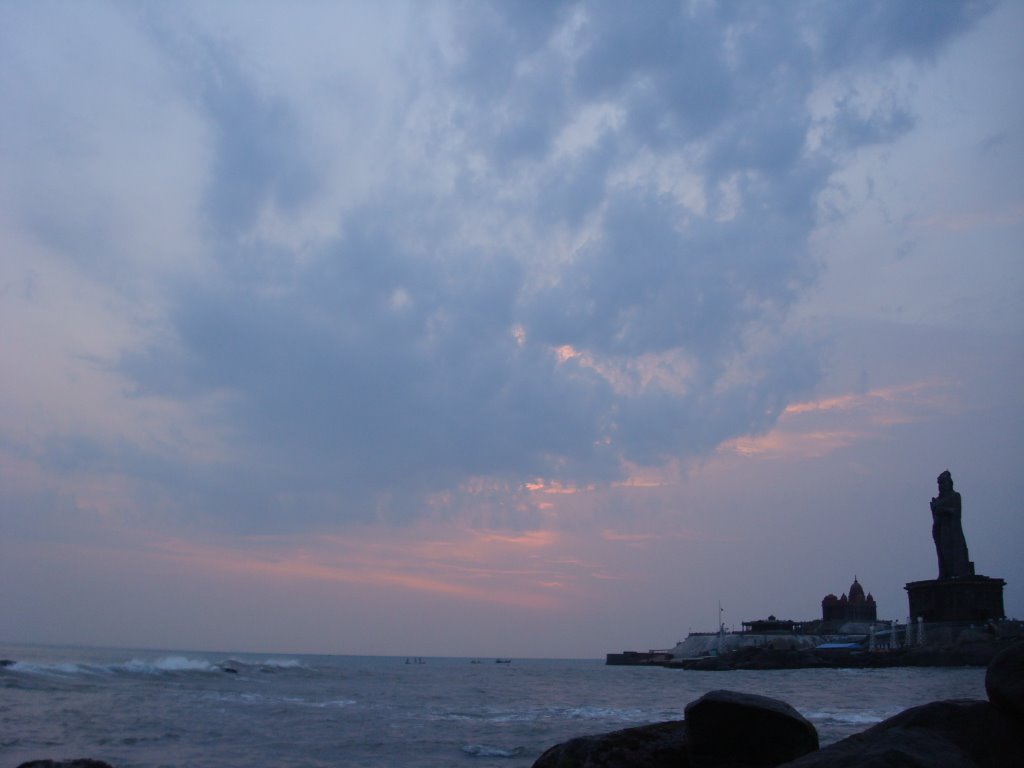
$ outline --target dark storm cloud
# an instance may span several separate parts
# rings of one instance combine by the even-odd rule
[[[270,297],[228,274],[215,285],[187,286],[177,301],[177,344],[125,361],[142,394],[170,393],[166,382],[186,381],[191,397],[209,391],[233,392],[230,419],[247,454],[303,458],[296,467],[304,485],[354,483],[353,489],[395,486],[446,487],[468,474],[507,473],[550,474],[548,454],[578,458],[590,454],[598,432],[591,422],[600,385],[590,394],[579,392],[575,381],[596,376],[556,365],[553,355],[534,346],[520,348],[512,332],[516,295],[522,280],[521,267],[510,258],[477,259],[474,254],[449,253],[423,262],[402,251],[394,236],[404,225],[391,220],[393,209],[366,207],[352,213],[346,236],[323,252],[309,269],[298,269],[284,288]]]
[[[978,16],[974,6],[939,4],[934,17],[913,24],[914,4],[644,4],[459,5],[454,53],[441,68],[420,74],[419,106],[448,128],[436,156],[379,180],[369,200],[338,212],[339,235],[299,260],[259,236],[255,222],[264,208],[297,211],[330,183],[316,168],[288,94],[259,94],[229,50],[201,42],[192,85],[215,138],[205,201],[219,267],[201,281],[181,285],[171,298],[173,339],[126,357],[122,369],[137,383],[138,393],[186,399],[214,392],[228,394],[223,420],[244,461],[272,468],[281,489],[342,494],[349,501],[327,506],[345,515],[385,494],[450,488],[469,476],[557,478],[566,482],[604,482],[620,476],[622,459],[644,464],[702,454],[730,437],[768,428],[787,403],[814,385],[815,349],[781,333],[786,311],[816,277],[805,246],[830,177],[858,147],[890,140],[909,128],[913,119],[896,99],[869,108],[841,88],[826,123],[811,114],[807,99],[824,80],[854,66],[882,67],[889,58],[929,56]],[[678,386],[644,380],[634,367],[666,355],[684,358],[687,372]],[[684,166],[693,177],[686,205],[656,174],[636,169],[641,156],[666,169]],[[536,274],[537,251],[567,233],[581,245],[550,259],[543,275]],[[610,112],[590,137],[569,135],[580,113],[602,107]],[[423,167],[451,169],[456,185],[432,184],[419,174]],[[616,367],[634,382],[625,387],[607,372]],[[808,139],[813,129],[824,133],[817,147]]]

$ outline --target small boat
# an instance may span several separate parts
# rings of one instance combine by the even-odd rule
[[[502,659],[498,658],[500,659],[495,659],[495,663],[502,664],[509,664],[511,663],[511,659]]]

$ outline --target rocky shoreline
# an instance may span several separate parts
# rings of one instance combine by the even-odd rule
[[[811,668],[862,668],[988,666],[999,653],[1020,641],[1015,640],[987,640],[947,646],[922,646],[879,651],[819,650],[802,650],[747,647],[722,655],[664,661],[658,664],[668,668],[704,671],[804,669]]]
[[[1024,764],[1024,643],[1019,642],[1003,649],[989,662],[984,683],[988,700],[945,700],[911,708],[864,731],[820,750],[815,726],[786,703],[765,697],[728,691],[713,691],[686,706],[683,720],[665,722],[593,736],[579,737],[550,748],[534,763],[533,768],[730,768],[785,766],[789,768],[854,768],[1016,768]]]

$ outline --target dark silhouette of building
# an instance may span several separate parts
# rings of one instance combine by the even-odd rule
[[[770,615],[767,619],[763,619],[742,622],[744,632],[760,634],[791,634],[797,631],[799,623],[792,620],[779,620],[774,615]]]
[[[824,622],[839,624],[850,622],[872,622],[877,620],[876,602],[869,592],[866,596],[863,588],[855,577],[848,594],[844,593],[841,597],[837,598],[834,594],[828,594],[822,601],[822,618]]]

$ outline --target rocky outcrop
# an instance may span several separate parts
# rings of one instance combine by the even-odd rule
[[[859,734],[849,737],[818,752],[788,764],[786,768],[851,768],[855,766],[867,768],[1015,768],[1024,764],[1024,740],[1017,726],[989,701],[952,700],[931,703],[907,710]]]
[[[776,766],[818,749],[818,736],[814,726],[789,705],[781,701],[757,695],[720,690],[711,692],[687,706],[684,720],[659,723],[594,736],[578,737],[547,750],[534,764],[534,768],[675,768],[740,768],[744,766]]]
[[[579,737],[550,748],[534,764],[534,768],[700,768],[759,766],[769,768],[818,749],[818,737],[814,726],[786,703],[766,697],[723,690],[710,692],[687,707],[685,720],[671,721],[592,736]]]
[[[534,764],[534,768],[629,768],[637,766],[647,766],[651,768],[687,768],[686,727],[683,721],[669,721],[650,725],[636,727],[599,735],[579,737],[547,749]]]
[[[1024,641],[1010,647],[999,653],[988,667],[985,680],[985,689],[990,702],[1024,728]]]
[[[784,702],[759,696],[717,690],[686,706],[685,719],[572,740],[547,750],[533,768],[658,768],[671,765],[677,768],[723,766],[735,768],[784,765],[790,768],[1013,768],[1024,765],[1024,643],[1017,643],[994,657],[987,671],[985,686],[989,701],[973,700],[940,701],[907,710],[867,730],[819,750],[817,734],[812,724]]]
[[[767,697],[718,689],[708,693],[685,708],[690,765],[700,768],[723,768],[734,766],[776,766],[817,750],[819,746],[818,735],[814,726],[787,703]]]

